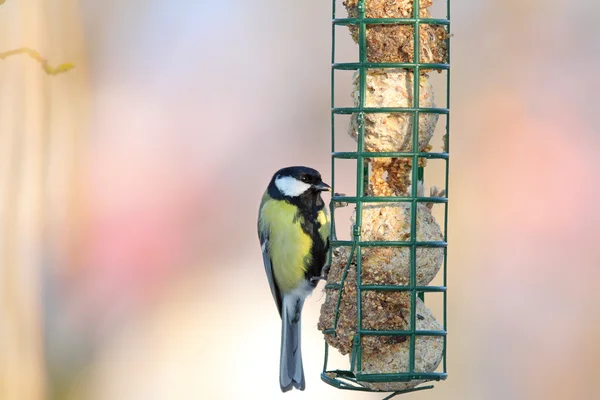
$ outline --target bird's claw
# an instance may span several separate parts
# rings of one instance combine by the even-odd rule
[[[328,264],[324,266],[322,270],[321,276],[323,276],[323,279],[327,280],[329,272],[331,268],[331,264]]]
[[[312,277],[310,279],[311,283],[317,283],[321,280],[327,280],[329,271],[331,267],[331,265],[327,265],[323,267],[321,275]]]

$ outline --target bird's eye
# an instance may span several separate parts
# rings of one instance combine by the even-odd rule
[[[309,180],[307,176],[302,176],[301,179],[302,182],[308,182],[308,180]]]

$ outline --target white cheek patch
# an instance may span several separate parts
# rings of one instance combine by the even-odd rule
[[[294,197],[299,196],[306,191],[312,186],[308,184],[291,177],[285,176],[287,177],[280,177],[276,178],[275,183],[280,192],[287,196]]]

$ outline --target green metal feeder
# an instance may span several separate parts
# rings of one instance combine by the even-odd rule
[[[326,340],[324,365],[321,377],[324,382],[341,389],[365,391],[391,391],[378,389],[378,383],[412,383],[444,380],[447,376],[446,364],[447,326],[446,313],[447,249],[449,108],[420,107],[420,90],[421,72],[425,70],[442,70],[446,72],[446,107],[449,107],[450,78],[449,67],[450,1],[446,1],[446,19],[422,18],[419,1],[413,1],[412,14],[402,18],[367,18],[369,1],[360,0],[356,3],[356,15],[345,18],[336,18],[336,0],[332,0],[332,56],[331,89],[332,163],[332,186],[335,194],[335,159],[356,159],[356,196],[334,195],[331,202],[332,228],[331,244],[333,249],[345,248],[348,256],[340,281],[335,283],[329,282],[324,288],[336,294],[332,298],[337,298],[333,326],[322,330],[325,335],[338,336],[338,324],[343,291],[351,269],[355,268],[356,320],[348,370],[328,370],[329,346]],[[445,35],[441,40],[445,44],[446,53],[444,59],[423,64],[421,56],[422,46],[420,34],[412,34],[414,53],[410,62],[378,62],[369,59],[368,27],[388,26],[412,26],[412,33],[421,32],[421,26],[443,27]],[[412,143],[408,151],[370,151],[365,144],[365,121],[367,116],[375,113],[398,114],[410,114],[412,119]],[[364,203],[398,206],[400,202],[409,205],[410,233],[408,240],[364,240],[362,233]],[[407,107],[378,107],[366,106],[367,80],[368,72],[374,69],[389,71],[398,70],[412,71],[412,105]],[[374,248],[408,248],[410,253],[410,276],[406,283],[401,285],[362,283],[364,270],[364,252]],[[366,294],[370,292],[405,293],[410,311],[406,329],[398,330],[368,329],[364,327],[365,316],[362,303]],[[393,337],[408,344],[408,365],[406,370],[389,373],[374,373],[364,370],[363,340],[368,337],[374,338]],[[406,195],[378,196],[368,193],[369,173],[369,164],[374,159],[410,159],[410,190]],[[420,203],[436,203],[444,206],[444,225],[440,240],[417,241],[417,214]],[[442,152],[430,152],[422,150],[419,142],[420,116],[441,115],[446,115],[445,144]],[[424,169],[418,165],[421,159],[434,159],[443,160],[445,167],[445,195],[427,197],[419,193],[417,183],[424,180]],[[441,262],[442,286],[429,286],[417,280],[418,250],[424,248],[438,249],[444,254]],[[358,72],[358,101],[355,107],[336,107],[334,100],[335,74],[337,70],[353,70]],[[425,337],[442,338],[440,371],[419,371],[416,367],[416,339]],[[417,320],[424,318],[416,312],[418,303],[425,300],[425,293],[438,292],[443,296],[443,315],[440,329],[419,330]],[[335,133],[335,116],[341,114],[353,115],[357,129],[357,151],[336,152]],[[359,62],[336,63],[335,46],[336,42],[335,31],[337,26],[347,26],[352,29],[358,44]],[[338,240],[335,234],[336,208],[342,203],[354,204],[356,208],[351,240]],[[433,385],[394,390],[386,399],[402,393],[433,388]]]

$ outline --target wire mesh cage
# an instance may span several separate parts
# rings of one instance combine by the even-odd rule
[[[432,388],[432,385],[416,387],[426,382],[446,379],[446,344],[447,216],[450,77],[449,68],[450,0],[445,1],[445,18],[433,18],[428,10],[433,0],[347,0],[343,2],[348,17],[338,17],[341,7],[332,0],[332,57],[331,84],[332,184],[334,193],[331,204],[332,226],[330,268],[319,325],[325,336],[325,358],[321,380],[340,389],[392,392],[387,398],[403,393]],[[355,195],[337,194],[336,161],[353,159],[356,163]],[[339,26],[347,29],[358,48],[358,61],[340,62],[336,61],[336,30]],[[336,103],[336,72],[352,71],[353,105],[340,107]],[[425,166],[433,160],[443,163],[443,189],[432,188],[430,196],[424,194]],[[336,233],[336,210],[347,204],[354,204],[349,240],[338,240]],[[336,116],[349,116],[348,133],[356,142],[352,151],[338,151],[336,144]],[[444,107],[436,107],[428,74],[437,72],[445,74],[446,98]],[[348,358],[348,368],[329,369],[331,345]],[[430,143],[441,116],[445,118],[441,150],[435,153]],[[441,304],[437,317],[425,306],[426,294],[441,295]],[[443,207],[443,212],[433,215],[433,207]],[[430,285],[436,276],[442,284]]]

